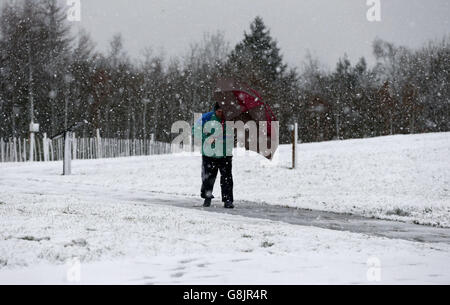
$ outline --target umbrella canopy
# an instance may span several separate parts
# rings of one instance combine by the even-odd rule
[[[267,144],[264,148],[258,136],[256,138],[257,143],[256,148],[249,144],[251,140],[247,131],[245,143],[245,148],[256,152],[271,160],[278,146],[278,129],[275,130],[275,134],[272,133],[272,124],[277,120],[271,109],[263,100],[258,92],[245,84],[239,83],[232,79],[219,79],[214,96],[215,100],[221,104],[223,109],[225,120],[235,122],[240,121],[247,123],[253,120],[258,128],[258,135],[260,131],[260,122],[267,122],[267,128],[262,133],[267,136]]]

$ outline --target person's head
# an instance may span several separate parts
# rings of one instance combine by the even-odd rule
[[[223,119],[223,112],[222,105],[218,102],[217,102],[214,107],[214,110],[216,115],[219,119]]]

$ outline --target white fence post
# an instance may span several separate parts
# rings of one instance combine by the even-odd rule
[[[298,161],[297,163],[298,158],[297,153],[298,155],[298,143],[297,145],[298,139],[298,123],[294,123],[292,126],[293,130],[292,131],[292,169],[296,169],[298,165]]]
[[[13,137],[7,140],[0,138],[0,162],[11,162],[38,161],[60,161],[65,159],[65,156],[70,156],[70,160],[81,159],[110,158],[151,155],[169,154],[173,152],[170,143],[157,142],[152,139],[145,140],[139,139],[101,139],[99,129],[95,138],[81,138],[77,139],[75,133],[69,132],[70,141],[69,145],[70,149],[69,153],[66,152],[67,146],[67,140],[63,137],[55,139],[50,139],[44,132],[42,140],[34,137],[34,146],[27,138],[17,138]],[[66,171],[70,174],[70,168]]]
[[[11,150],[13,155],[11,159],[15,162],[19,161],[17,159],[17,154],[16,143],[16,139],[14,136],[13,141],[13,143],[12,150]]]
[[[97,158],[102,158],[102,150],[101,143],[100,130],[98,129],[96,130],[97,144]]]
[[[1,162],[5,162],[5,150],[3,138],[0,138],[0,150]]]
[[[43,138],[43,150],[44,160],[45,162],[49,161],[48,143],[47,135],[48,134],[44,133]]]
[[[77,158],[77,143],[76,134],[77,133],[73,132],[72,137],[72,156],[73,160],[76,160]]]
[[[29,161],[32,162],[34,161],[34,152],[35,140],[35,136],[34,132],[31,132],[30,135],[30,143],[29,147],[30,145],[29,156]]]
[[[71,145],[72,139],[71,132],[66,132],[64,138],[64,152],[63,171],[63,175],[71,175],[71,151],[72,153]]]

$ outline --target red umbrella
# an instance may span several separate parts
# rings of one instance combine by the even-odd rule
[[[259,135],[259,122],[267,122],[267,129],[264,133],[267,137],[267,145],[268,149],[260,149],[259,137],[257,140],[257,150],[253,149],[250,145],[248,135],[246,138],[245,146],[247,150],[251,149],[271,160],[278,146],[278,129],[274,130],[276,134],[272,134],[272,122],[278,121],[277,120],[268,104],[264,102],[261,96],[258,92],[247,85],[242,83],[239,83],[232,79],[219,79],[217,83],[217,88],[215,94],[215,100],[221,103],[226,121],[242,121],[246,123],[253,120],[257,125]]]

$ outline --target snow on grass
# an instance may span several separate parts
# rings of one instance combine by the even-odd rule
[[[117,201],[100,198],[85,198],[81,195],[71,194],[61,195],[24,193],[1,194],[0,200],[6,203],[0,206],[0,284],[23,284],[68,283],[68,261],[74,257],[81,262],[80,284],[188,284],[250,284],[267,283],[271,284],[340,283],[369,284],[367,275],[371,266],[367,264],[369,258],[375,257],[380,263],[381,283],[446,283],[450,282],[449,261],[450,244],[427,244],[387,239],[359,234],[292,225],[264,220],[178,208],[156,204],[149,204],[130,201]]]
[[[259,156],[235,156],[233,163],[236,200],[258,201],[271,204],[346,213],[446,227],[450,227],[450,133],[403,135],[366,139],[328,142],[299,145],[299,165],[297,170],[289,169],[291,160],[290,146],[280,146],[278,162],[267,162]],[[73,177],[60,177],[62,163],[34,164],[0,164],[0,182],[12,192],[28,189],[47,193],[82,192],[122,193],[122,199],[134,193],[150,192],[198,197],[201,185],[200,176],[201,156],[187,154],[126,158],[106,160],[86,160],[73,162]],[[215,195],[220,199],[220,188],[218,180],[215,187]]]
[[[409,221],[446,227],[450,227],[450,133],[383,137],[379,138],[308,144],[299,145],[299,166],[297,170],[290,170],[291,154],[289,146],[281,146],[277,164],[265,162],[259,156],[235,157],[233,168],[235,183],[235,197],[242,200],[266,202],[272,204],[356,214],[396,220]],[[201,157],[179,155],[147,158],[104,163],[94,167],[80,165],[77,170],[81,176],[77,181],[82,182],[91,177],[100,178],[92,183],[110,187],[122,187],[191,196],[199,196]],[[220,193],[219,182],[214,189],[217,198]],[[117,162],[122,164],[117,169]]]
[[[184,209],[160,205],[154,194],[176,200],[177,196],[199,196],[201,156],[173,155],[100,160],[74,161],[73,176],[61,177],[62,163],[0,164],[0,283],[66,283],[65,263],[74,256],[82,262],[82,283],[244,283],[367,283],[368,258],[375,257],[381,262],[382,283],[449,283],[450,246],[443,244],[425,244],[291,225],[263,220]],[[450,133],[387,137],[300,145],[299,168],[294,171],[289,169],[290,154],[288,145],[280,147],[279,163],[264,162],[260,157],[238,156],[234,159],[235,197],[239,200],[261,201],[274,204],[343,212],[445,226],[450,226],[449,214]],[[215,196],[220,197],[218,185]]]

